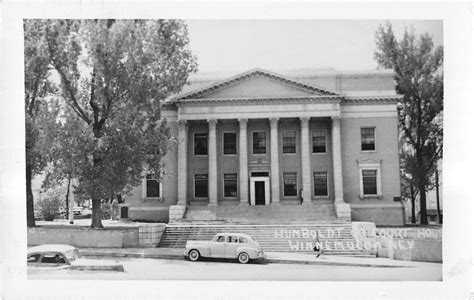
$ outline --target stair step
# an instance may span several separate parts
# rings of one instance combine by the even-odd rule
[[[173,224],[168,224],[166,228],[160,243],[160,247],[176,248],[184,248],[187,240],[210,240],[216,233],[223,232],[236,232],[249,234],[261,245],[264,251],[313,253],[312,246],[314,243],[314,231],[319,232],[319,241],[327,255],[372,257],[367,251],[356,247],[356,242],[351,233],[351,224],[347,222],[309,222],[305,223],[301,221],[297,224],[251,224],[189,224],[185,222]],[[334,233],[332,235],[326,234],[330,232]]]

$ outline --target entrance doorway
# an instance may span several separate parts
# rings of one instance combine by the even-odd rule
[[[255,184],[255,205],[265,205],[265,182],[263,181],[256,181]]]
[[[268,177],[262,177],[264,176],[260,177],[251,177],[250,180],[250,205],[269,205],[270,203],[270,182]]]

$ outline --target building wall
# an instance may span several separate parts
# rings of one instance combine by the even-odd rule
[[[359,118],[343,118],[341,122],[343,177],[344,201],[351,204],[352,214],[353,220],[373,221],[377,224],[390,225],[402,225],[404,212],[401,202],[395,202],[393,197],[400,197],[400,182],[398,150],[398,140],[397,117],[361,117]],[[382,198],[371,197],[362,199],[359,197],[360,193],[360,178],[358,160],[367,160],[380,161]],[[375,127],[375,141],[376,139],[375,151],[361,151],[361,136],[360,127]]]
[[[161,222],[168,222],[168,216],[169,206],[177,203],[177,189],[179,188],[177,185],[177,141],[174,139],[177,138],[177,132],[176,111],[171,111],[167,110],[162,112],[163,117],[167,119],[167,123],[170,129],[170,133],[172,137],[168,151],[163,160],[163,175],[161,185],[161,199],[147,199],[143,197],[144,190],[144,183],[140,184],[127,195],[124,195],[125,205],[129,207],[129,218],[133,220],[145,220]]]
[[[334,199],[334,187],[332,155],[332,146],[331,123],[331,118],[322,118],[320,119],[311,119],[309,126],[309,139],[310,149],[311,171],[311,191],[312,199],[320,202],[331,201],[331,203]],[[322,172],[326,171],[328,175],[328,197],[314,197],[314,191],[313,172]],[[327,139],[326,140],[326,153],[312,153],[312,131],[322,129],[326,130]]]
[[[219,120],[217,126],[217,140],[216,144],[217,150],[217,194],[218,200],[225,200],[238,201],[240,196],[238,175],[239,165],[239,125],[237,120]],[[237,197],[231,198],[224,198],[224,174],[230,174],[232,173],[237,174]],[[223,154],[223,136],[224,132],[234,132],[236,135],[236,142],[237,154]]]
[[[191,202],[208,201],[208,198],[194,198],[194,174],[208,174],[208,155],[194,155],[194,133],[208,133],[209,129],[207,122],[203,121],[189,121],[188,124],[188,139],[187,148],[188,160],[187,169],[188,167],[187,187],[188,203]]]
[[[297,200],[300,193],[300,191],[303,187],[302,183],[301,164],[301,128],[299,119],[279,119],[278,133],[279,163],[280,200]],[[297,195],[284,197],[284,186],[283,173],[297,173]],[[296,141],[296,153],[283,153],[283,131],[295,131]]]

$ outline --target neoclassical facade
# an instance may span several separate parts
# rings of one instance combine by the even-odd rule
[[[338,219],[372,221],[378,224],[403,224],[404,212],[400,199],[397,117],[397,104],[399,97],[394,94],[393,72],[383,71],[339,73],[334,71],[283,75],[260,69],[256,69],[228,78],[199,77],[192,79],[179,95],[165,101],[162,105],[162,116],[166,118],[174,138],[164,161],[164,173],[160,182],[147,176],[132,194],[125,197],[131,219],[165,221],[181,217],[186,207],[198,205],[216,206],[223,205],[253,206],[258,205],[333,205]]]

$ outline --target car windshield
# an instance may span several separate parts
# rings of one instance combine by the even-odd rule
[[[82,256],[77,249],[73,249],[75,250],[71,250],[64,253],[69,261],[73,261],[77,259],[77,258],[81,258]]]

